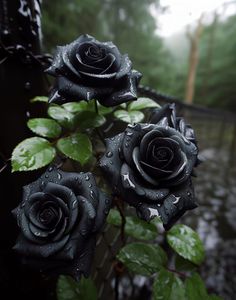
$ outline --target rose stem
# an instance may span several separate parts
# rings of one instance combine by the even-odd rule
[[[100,128],[96,128],[96,132],[99,137],[103,143],[105,145],[106,145],[104,139],[104,138],[100,130],[98,129]],[[94,103],[95,109],[96,114],[99,115],[99,113],[98,104],[96,99],[94,99]]]
[[[95,111],[97,115],[99,115],[99,111],[98,106],[96,98],[94,101],[95,107]]]
[[[181,277],[186,278],[189,277],[185,274],[176,270],[169,268],[167,268],[168,271],[176,274],[180,276]]]

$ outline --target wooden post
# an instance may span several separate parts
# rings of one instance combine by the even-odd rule
[[[188,70],[188,74],[186,83],[185,98],[186,103],[191,104],[193,103],[194,92],[195,88],[195,82],[197,67],[199,59],[199,43],[203,27],[202,22],[203,16],[202,14],[198,21],[197,26],[194,32],[190,33],[189,29],[187,32],[187,36],[190,42],[189,64]]]

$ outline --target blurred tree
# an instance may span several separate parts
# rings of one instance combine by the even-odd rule
[[[98,1],[94,0],[58,0],[54,1],[44,0],[42,8],[43,12],[42,24],[43,28],[44,43],[46,50],[52,51],[56,45],[70,42],[78,36],[85,33],[95,36],[99,40],[112,40],[119,48],[124,53],[128,53],[136,68],[144,74],[142,83],[147,84],[155,88],[161,89],[165,88],[169,81],[170,75],[167,71],[170,67],[171,61],[169,53],[164,47],[161,38],[155,33],[156,27],[156,21],[152,15],[150,9],[151,5],[157,9],[160,8],[159,0],[102,0]]]
[[[191,33],[190,32],[188,28],[187,31],[187,36],[189,40],[190,46],[189,58],[188,73],[186,84],[185,96],[185,100],[188,104],[192,104],[194,95],[195,87],[195,81],[197,68],[199,60],[199,46],[201,34],[202,34],[203,24],[202,25],[203,13],[198,20],[196,29]]]
[[[216,16],[211,25],[207,26],[204,32],[200,48],[200,59],[197,77],[196,88],[196,96],[197,102],[209,106],[225,108],[236,111],[236,54],[236,14],[220,22]]]

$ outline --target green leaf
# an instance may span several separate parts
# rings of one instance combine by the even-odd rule
[[[68,137],[59,139],[57,143],[57,148],[64,154],[70,158],[75,160],[79,162],[83,165],[88,161],[92,154],[92,145],[87,135],[79,133],[73,133]]]
[[[190,260],[187,260],[178,255],[176,255],[175,260],[175,266],[177,270],[182,271],[192,271],[196,270],[197,266],[189,261]]]
[[[190,300],[208,299],[208,294],[204,283],[199,274],[195,273],[191,276],[191,277],[186,279],[185,283],[186,293],[187,299]]]
[[[128,112],[124,110],[118,110],[114,112],[115,117],[123,121],[123,122],[130,123],[137,123],[141,122],[144,118],[145,117],[143,113],[139,111],[130,111]]]
[[[94,111],[95,109],[93,103],[91,101],[89,102],[82,100],[84,101],[76,102],[69,102],[62,105],[63,109],[64,108],[71,113],[77,113],[85,110],[88,111]]]
[[[52,106],[51,104],[48,110],[48,114],[49,116],[57,121],[64,127],[69,129],[73,129],[74,126],[75,116],[71,113],[59,105],[53,104]]]
[[[84,101],[76,102],[70,102],[62,105],[63,107],[64,108],[71,113],[76,113],[84,111],[90,111],[95,112],[95,108],[94,101],[91,100],[89,101],[88,102],[83,100]],[[100,115],[105,115],[112,112],[113,110],[112,108],[103,106],[102,105],[98,103],[99,116]]]
[[[101,126],[106,122],[106,118],[104,116],[100,115],[99,116],[96,112],[88,111],[84,111],[79,113],[76,115],[76,124],[80,130],[83,129],[92,128],[96,128]]]
[[[35,170],[45,166],[51,162],[54,158],[56,154],[56,151],[46,139],[38,137],[33,137],[24,140],[14,148],[11,159],[12,167],[12,171],[26,171]]]
[[[155,239],[156,235],[157,237],[157,232],[156,227],[154,224],[148,223],[136,217],[132,216],[127,216],[126,218],[125,229],[125,233],[128,235],[140,240],[150,240]],[[121,226],[122,220],[119,212],[115,209],[111,209],[107,218],[107,222],[110,224],[117,226]]]
[[[107,217],[107,223],[117,226],[120,226],[122,222],[122,221],[119,211],[115,209],[111,209]]]
[[[41,136],[51,138],[57,138],[61,133],[61,126],[54,120],[46,118],[34,118],[29,120],[28,120],[27,124],[28,128],[32,130],[35,133]]]
[[[210,296],[209,294],[207,300],[225,300],[223,298],[214,294],[211,294]]]
[[[157,272],[161,267],[167,263],[167,258],[166,254],[160,246],[156,245],[147,244],[141,243],[133,243],[127,245],[121,249],[117,257],[129,270],[137,274],[145,275],[149,276]]]
[[[157,234],[157,230],[155,225],[150,223],[148,223],[142,220],[137,217],[131,216],[127,217],[126,216],[125,233],[128,235],[140,240],[152,240],[156,238]]]
[[[97,291],[95,286],[93,282],[90,278],[86,279],[83,276],[80,280],[79,283],[72,279],[71,277],[62,275],[58,279],[56,292],[57,294],[57,299],[60,300],[97,300]]]
[[[129,106],[128,105],[128,109],[129,111],[136,110],[140,110],[148,108],[158,107],[160,108],[161,106],[151,99],[149,98],[139,97],[141,98],[139,98],[135,101],[131,102]]]
[[[201,264],[204,259],[204,246],[197,233],[189,227],[185,225],[179,224],[174,226],[173,226],[167,234],[167,240],[169,244],[179,255],[188,260],[198,265]]]
[[[30,100],[31,103],[38,102],[44,102],[48,103],[48,97],[44,96],[37,96]]]
[[[174,274],[166,270],[162,269],[158,274],[156,278],[155,279],[153,286],[153,300],[182,300],[186,299],[185,296],[185,290],[183,282]]]
[[[98,110],[100,115],[105,115],[110,113],[114,110],[110,107],[106,107],[100,104],[98,104]]]

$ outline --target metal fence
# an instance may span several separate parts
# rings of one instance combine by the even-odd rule
[[[224,149],[227,163],[222,166],[226,171],[235,162],[236,156],[236,115],[232,113],[203,107],[195,105],[189,105],[171,96],[161,94],[154,90],[146,87],[139,87],[139,96],[148,97],[162,105],[166,103],[175,103],[178,115],[185,117],[186,121],[192,125],[196,132],[197,138],[199,143],[199,147],[202,152],[213,149]],[[122,243],[119,230],[110,225],[106,225],[104,230],[97,240],[96,255],[93,267],[92,276],[98,288],[98,295],[99,299],[120,299],[124,300],[124,294],[120,293],[118,284],[121,279],[117,270],[114,258],[121,247]],[[205,208],[204,199],[208,192],[208,187],[201,180],[196,182],[197,188],[197,193],[200,197],[199,201]],[[187,218],[185,223],[189,223],[198,230],[198,226],[191,223],[200,221],[199,215],[193,216],[191,211],[192,218],[190,223]],[[215,177],[209,178],[209,184],[217,176],[219,176],[216,169]],[[206,165],[204,172],[210,174],[210,168]],[[131,281],[128,285],[133,285]],[[225,293],[220,290],[219,293]],[[201,170],[200,168],[200,178],[201,176]],[[209,274],[205,274],[206,278]],[[140,299],[133,297],[132,299]],[[229,294],[235,292],[231,291]],[[227,298],[227,294],[224,296]],[[127,280],[132,280],[132,278]]]

